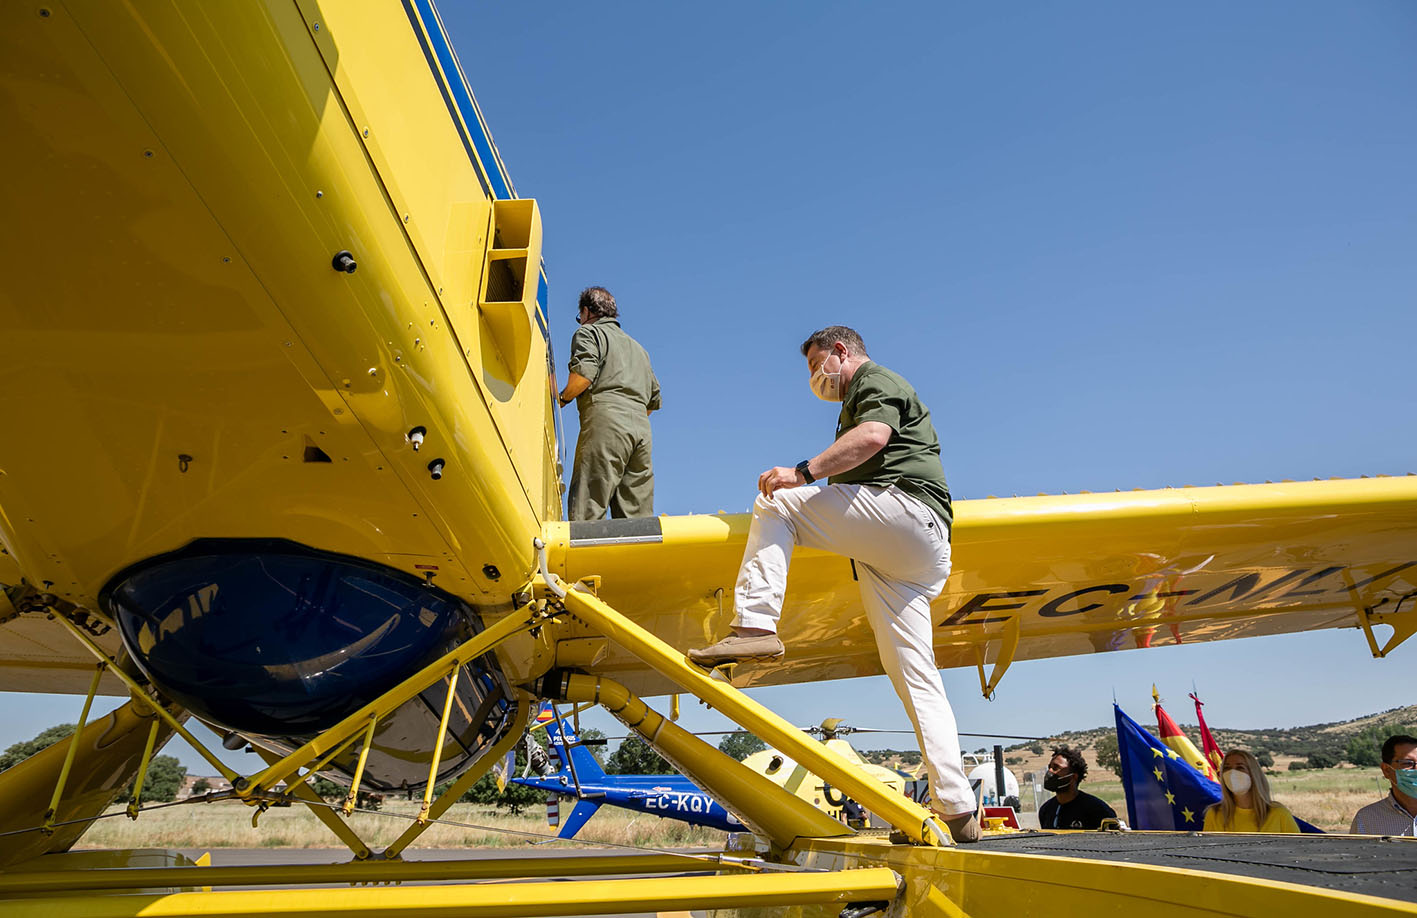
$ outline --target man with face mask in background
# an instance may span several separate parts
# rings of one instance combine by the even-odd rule
[[[930,602],[942,592],[950,570],[951,501],[941,463],[938,437],[927,410],[905,378],[871,361],[859,333],[844,326],[831,326],[814,333],[802,346],[813,393],[823,400],[842,403],[834,444],[791,467],[773,467],[760,475],[752,522],[736,585],[733,633],[713,646],[688,651],[691,662],[710,667],[733,661],[778,659],[786,652],[777,632],[792,551],[797,544],[852,558],[864,609],[875,635],[880,659],[913,724],[930,777],[931,808],[943,818],[954,840],[970,842],[980,839],[976,799],[963,770],[956,724],[935,660]]]
[[[1102,820],[1117,818],[1112,807],[1097,797],[1080,791],[1077,787],[1087,774],[1088,766],[1081,753],[1066,746],[1054,747],[1043,784],[1045,790],[1052,792],[1056,795],[1039,807],[1039,824],[1041,829],[1079,829],[1094,830],[1100,827]]]
[[[1410,735],[1398,734],[1389,737],[1381,748],[1381,772],[1392,788],[1388,796],[1359,810],[1352,821],[1349,833],[1391,836],[1417,836],[1417,739]]]

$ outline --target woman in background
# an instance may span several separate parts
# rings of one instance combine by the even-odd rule
[[[1221,772],[1222,800],[1206,810],[1203,827],[1205,831],[1230,832],[1297,833],[1301,830],[1292,814],[1283,806],[1272,799],[1266,777],[1256,757],[1248,751],[1235,749],[1227,753],[1223,759]]]

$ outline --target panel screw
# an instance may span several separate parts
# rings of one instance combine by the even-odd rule
[[[321,190],[317,190],[315,195],[317,199],[319,199],[323,197],[323,191]]]
[[[482,571],[487,578],[494,581],[498,580],[500,577],[500,571],[496,566],[489,563],[483,566]]]
[[[444,459],[439,458],[429,462],[428,467],[433,480],[440,480],[443,475],[443,471],[445,464]]]
[[[332,258],[332,265],[335,270],[344,273],[350,274],[354,273],[357,268],[357,264],[351,252],[347,250],[341,250]]]

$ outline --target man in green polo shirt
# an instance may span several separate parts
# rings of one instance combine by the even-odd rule
[[[853,558],[865,612],[875,634],[881,662],[913,724],[930,777],[931,808],[942,817],[956,841],[978,841],[977,802],[963,768],[955,719],[935,662],[930,602],[942,592],[950,570],[951,500],[941,464],[939,441],[928,411],[905,379],[870,360],[860,334],[845,326],[831,326],[813,334],[802,346],[810,374],[809,386],[820,399],[842,403],[834,444],[793,467],[776,467],[763,472],[736,587],[733,633],[710,647],[688,651],[690,660],[706,667],[741,660],[777,659],[785,652],[777,632],[792,551],[797,544]]]
[[[599,520],[609,508],[612,518],[653,517],[653,479],[649,414],[661,407],[659,384],[645,349],[620,328],[615,297],[604,287],[588,287],[580,294],[577,319],[579,325],[572,339],[568,381],[558,398],[562,406],[576,400],[581,418],[568,499],[569,520]]]

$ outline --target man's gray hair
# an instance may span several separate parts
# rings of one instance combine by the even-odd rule
[[[579,299],[579,306],[589,311],[591,315],[598,318],[618,316],[618,310],[614,296],[605,287],[593,286],[585,289],[581,292]]]
[[[804,357],[814,348],[828,349],[838,341],[844,343],[853,355],[864,357],[868,355],[863,339],[856,331],[849,327],[838,325],[834,325],[822,329],[812,334],[801,346],[801,352]]]

